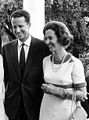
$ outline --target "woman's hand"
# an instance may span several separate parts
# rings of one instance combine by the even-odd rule
[[[78,101],[82,101],[83,102],[88,98],[86,97],[85,97],[83,93],[79,90],[76,90],[75,92],[71,90],[66,90],[66,93],[67,99],[71,99],[71,101],[74,94],[76,95],[76,100]]]
[[[52,94],[58,97],[60,97],[64,99],[65,97],[66,99],[65,89],[58,87],[57,87],[52,84],[42,84],[42,87],[41,87],[45,93],[50,94]]]
[[[50,94],[52,94],[54,89],[54,86],[51,84],[45,84],[47,83],[41,85],[43,86],[41,87],[45,93]]]

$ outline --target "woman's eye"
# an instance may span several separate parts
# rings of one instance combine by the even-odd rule
[[[49,37],[45,37],[44,39],[45,40],[43,41],[52,40],[52,37],[50,35]]]
[[[49,40],[52,40],[52,38],[53,37],[49,36]]]
[[[48,40],[46,39],[48,38],[44,37],[44,41]]]

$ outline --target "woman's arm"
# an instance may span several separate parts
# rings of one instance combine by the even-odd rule
[[[86,87],[83,87],[76,90],[72,91],[71,90],[67,90],[65,91],[66,97],[66,98],[71,99],[72,99],[73,94],[77,95],[76,96],[76,100],[79,101],[85,101],[87,98],[87,93],[86,95],[87,91],[86,93]]]
[[[72,96],[74,93],[75,91],[76,97],[76,99],[81,101],[82,100],[87,99],[87,95],[86,84],[85,79],[84,68],[82,63],[79,59],[75,58],[74,61],[73,69],[72,72],[71,76],[74,86],[74,91],[70,91],[67,90],[66,92],[68,97],[71,98],[72,98]]]
[[[58,97],[60,97],[64,99],[65,97],[66,99],[66,93],[64,88],[54,86],[53,84],[49,84],[45,83],[46,84],[43,84],[41,88],[42,88],[44,92],[48,94],[52,94]]]
[[[86,87],[83,87],[78,90],[72,91],[74,90],[68,90],[63,88],[57,87],[52,84],[46,84],[46,83],[42,85],[42,89],[43,89],[45,93],[50,94],[52,94],[58,97],[65,99],[71,99],[72,101],[72,97],[75,92],[76,96],[76,100],[83,101],[86,99],[87,99],[86,94]]]

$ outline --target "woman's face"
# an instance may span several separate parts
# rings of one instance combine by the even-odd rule
[[[45,31],[45,33],[44,40],[46,44],[49,48],[51,52],[55,52],[56,50],[60,48],[61,45],[57,42],[58,39],[55,33],[56,32],[51,29],[49,29]]]

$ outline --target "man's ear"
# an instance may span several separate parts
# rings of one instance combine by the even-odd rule
[[[29,23],[29,28],[31,25],[31,23]]]

